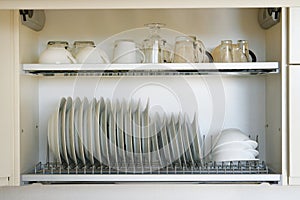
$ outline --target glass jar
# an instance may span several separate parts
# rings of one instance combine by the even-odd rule
[[[222,40],[221,43],[220,52],[221,62],[233,62],[232,51],[232,40]]]
[[[196,63],[197,61],[198,56],[197,53],[198,48],[196,46],[195,39],[191,37],[187,36],[178,36],[180,37],[176,37],[176,41],[174,51],[173,62],[176,63],[185,63],[189,62],[190,63]]]
[[[246,40],[239,40],[238,39],[237,44],[242,53],[245,57],[242,61],[243,62],[249,62],[251,61],[249,53],[249,48],[248,41]]]
[[[165,24],[159,23],[150,23],[145,25],[145,26],[149,28],[150,32],[148,38],[144,40],[142,46],[142,50],[145,56],[145,63],[164,63],[171,62],[171,49],[168,45],[166,40],[162,39],[159,34],[160,29],[165,26]]]

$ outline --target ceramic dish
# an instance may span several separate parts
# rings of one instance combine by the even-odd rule
[[[188,121],[187,123],[187,117],[185,114],[184,118],[181,131],[181,136],[184,146],[184,150],[186,158],[186,161],[189,162],[194,163],[193,156],[192,156],[190,134],[191,134],[190,132],[190,128],[189,130],[187,126]]]
[[[192,142],[191,148],[193,156],[193,160],[196,162],[200,162],[202,159],[201,143],[200,137],[200,133],[198,127],[197,118],[195,114],[193,121],[189,127],[189,119],[187,123],[191,138],[190,139]]]
[[[95,106],[96,102],[97,102],[95,98],[93,98],[89,105],[87,109],[87,143],[88,157],[91,165],[95,165],[94,156],[95,142],[95,138],[94,134],[95,134],[94,128],[94,124]]]
[[[68,155],[69,163],[73,160],[71,156],[71,152],[70,135],[70,128],[71,124],[70,123],[70,118],[72,105],[72,101],[73,101],[71,97],[68,97],[66,103],[66,110],[65,127],[65,134],[66,146]]]
[[[66,125],[66,112],[67,108],[68,100],[66,100],[62,107],[60,117],[61,115],[60,121],[61,125],[61,129],[60,133],[61,133],[60,137],[61,143],[62,157],[66,164],[69,165],[69,161],[67,149],[67,142]]]
[[[133,145],[132,140],[133,142],[132,133],[132,125],[131,120],[132,122],[131,116],[132,118],[131,104],[129,104],[126,110],[125,104],[124,106],[123,104],[124,113],[124,132],[125,142],[127,161],[129,162],[127,162],[131,168],[134,166],[134,158]]]
[[[100,144],[100,138],[99,133],[100,125],[99,127],[100,120],[101,104],[102,100],[100,98],[100,100],[96,102],[95,109],[94,122],[93,121],[94,127],[93,126],[94,132],[94,145],[95,143],[94,152],[94,156],[97,162],[102,163]]]
[[[79,98],[77,98],[73,101],[72,105],[69,118],[69,134],[70,152],[70,156],[74,163],[76,167],[78,164],[78,162],[76,152],[78,155],[79,151],[77,139],[78,132],[78,108],[80,107],[81,101]]]
[[[78,111],[78,133],[77,138],[79,153],[79,158],[84,166],[85,164],[86,166],[86,160],[85,156],[86,153],[84,145],[84,137],[85,127],[84,123],[85,119],[84,111],[87,104],[87,100],[85,97],[81,103],[80,107]]]
[[[108,99],[105,101],[105,105],[104,112],[101,113],[100,122],[100,143],[102,159],[103,164],[110,166],[109,152],[108,141],[108,129],[107,125],[108,121],[107,122],[108,112],[108,107],[110,107],[110,102]]]
[[[182,163],[181,160],[181,155],[178,142],[178,137],[176,133],[176,131],[174,119],[174,115],[172,114],[170,119],[170,123],[167,126],[167,132],[169,144],[171,144],[172,161]]]
[[[253,160],[257,160],[255,155],[254,152],[246,150],[224,150],[222,151],[213,152],[212,155],[212,160],[215,161],[236,161]]]
[[[57,108],[55,113],[53,125],[54,125],[54,138],[55,154],[56,158],[58,163],[62,163],[62,158],[63,154],[62,149],[61,136],[62,126],[61,124],[62,110],[66,102],[66,100],[65,98],[61,98],[60,102]]]

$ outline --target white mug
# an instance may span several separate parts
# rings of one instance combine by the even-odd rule
[[[102,50],[98,48],[91,46],[86,46],[88,47],[84,47],[79,50],[75,57],[78,63],[95,64],[109,63],[109,59],[106,53]]]
[[[144,62],[145,58],[145,56],[143,52],[139,49],[134,41],[130,40],[117,40],[115,42],[113,54],[113,63],[127,64],[132,63],[140,63]]]
[[[46,49],[40,54],[39,59],[39,63],[48,64],[65,64],[76,63],[76,60],[66,48],[68,44],[67,42],[57,41],[50,41],[49,43],[48,41],[47,49]]]

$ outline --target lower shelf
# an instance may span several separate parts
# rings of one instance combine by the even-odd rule
[[[35,169],[34,173],[30,174],[24,174],[21,178],[23,182],[61,183],[84,183],[88,182],[93,183],[133,182],[185,182],[208,183],[259,183],[266,182],[274,184],[280,184],[281,180],[281,175],[271,173],[265,163],[257,160],[253,161],[242,161],[220,162],[205,162],[188,164],[182,165],[178,163],[162,168],[156,166],[155,164],[150,166],[131,165],[105,166],[66,166],[55,163],[38,164]]]
[[[208,183],[261,183],[265,182],[275,184],[280,184],[281,180],[281,174],[114,174],[116,175],[110,174],[106,175],[102,174],[42,174],[25,174],[21,176],[23,182],[31,182],[54,183],[84,183],[88,182],[93,183],[101,183],[105,182],[109,183],[126,182],[185,182]]]

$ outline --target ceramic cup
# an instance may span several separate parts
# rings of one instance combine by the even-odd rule
[[[113,63],[127,64],[132,63],[140,63],[144,62],[145,58],[145,56],[143,52],[138,48],[136,43],[132,40],[117,40],[115,42],[113,54]]]
[[[77,61],[77,63],[96,64],[98,64],[109,63],[109,59],[107,55],[102,49],[98,48],[95,46],[93,41],[76,41],[75,43],[74,41],[75,53],[75,57]]]
[[[74,57],[72,55],[67,49],[68,47],[68,43],[63,41],[49,41],[46,49],[40,54],[39,59],[39,63],[46,64],[65,64],[76,63],[76,61]]]

